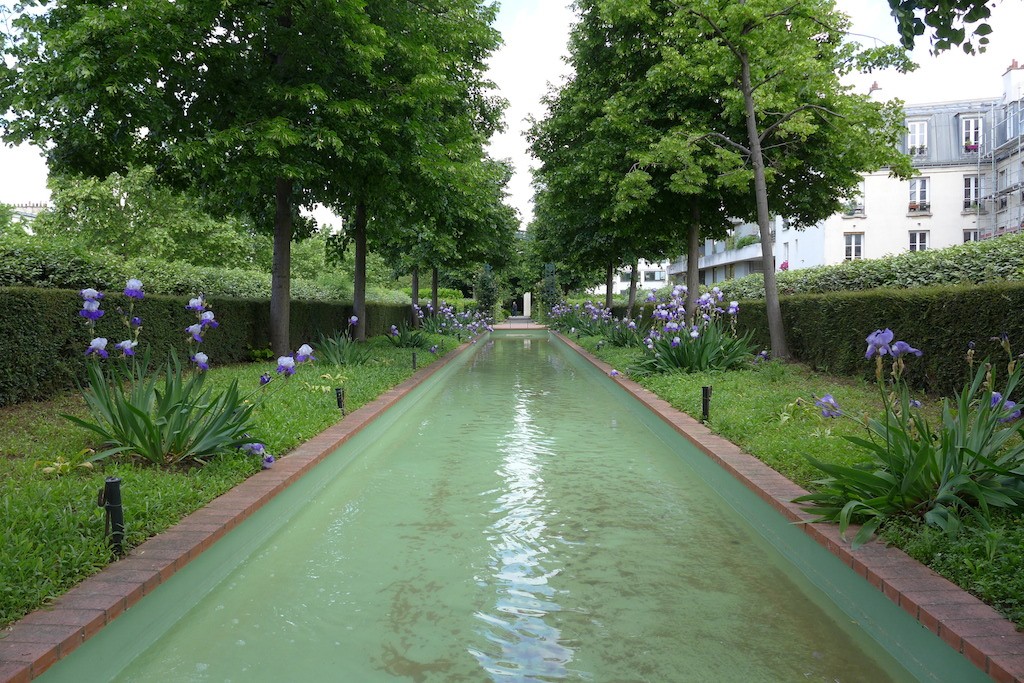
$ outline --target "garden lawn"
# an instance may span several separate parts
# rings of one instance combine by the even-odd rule
[[[98,445],[92,433],[60,417],[64,414],[89,417],[80,395],[68,392],[49,401],[0,407],[0,558],[0,627],[46,604],[110,562],[110,552],[104,536],[104,511],[95,502],[106,477],[121,477],[126,521],[127,549],[164,530],[261,469],[261,458],[236,451],[219,456],[204,467],[163,469],[129,458],[109,459],[90,468],[80,466]],[[252,388],[254,398],[265,395],[254,411],[253,441],[263,441],[268,452],[279,457],[337,421],[340,416],[333,388],[344,384],[348,412],[368,402],[412,375],[412,349],[396,348],[382,336],[366,342],[372,353],[370,362],[356,366],[333,366],[318,362],[302,365],[292,378],[277,378],[261,390],[258,377],[266,371],[273,375],[276,363],[267,362],[210,369],[206,386],[223,388],[236,378],[245,392]],[[453,338],[430,335],[442,355],[458,344]],[[421,367],[436,357],[421,349],[416,357]]]
[[[718,373],[669,373],[632,378],[690,416],[701,416],[702,386],[713,387],[708,427],[793,481],[813,491],[822,474],[807,461],[808,454],[824,462],[851,465],[868,460],[865,453],[842,437],[866,435],[866,430],[848,416],[864,418],[882,414],[882,400],[877,385],[861,380],[837,377],[814,372],[801,365],[766,362],[749,369]],[[885,525],[881,537],[984,601],[1015,622],[1020,630],[1024,625],[1024,515],[1019,513],[995,515],[991,530],[979,529],[966,519],[964,530],[954,540],[915,519],[895,519]],[[643,356],[642,349],[598,345],[601,337],[581,337],[579,344],[624,374]],[[813,401],[829,393],[848,417],[833,419],[823,417]],[[942,402],[919,395],[931,420],[937,417]]]

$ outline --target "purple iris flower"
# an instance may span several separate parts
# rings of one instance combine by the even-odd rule
[[[133,278],[128,280],[123,294],[127,297],[141,300],[144,298],[143,285],[140,280]]]
[[[676,348],[681,345],[681,341],[680,337],[676,336],[671,340],[670,344],[670,348]]]
[[[693,326],[689,334],[691,338],[696,339],[700,336],[699,330],[697,326]]]
[[[262,461],[262,469],[266,470],[271,468],[275,461],[275,457],[270,454],[265,454]]]
[[[240,449],[251,454],[263,456],[265,453],[265,444],[257,442],[252,443],[247,443],[243,444]]]
[[[891,353],[890,345],[894,339],[894,334],[890,329],[886,328],[885,330],[877,330],[869,335],[866,339],[868,346],[865,356],[866,359],[870,359],[876,352],[880,355],[885,355]]]
[[[191,298],[189,302],[186,306],[186,310],[197,312],[202,312],[205,308],[205,303],[202,297]]]
[[[908,353],[913,354],[919,357],[923,355],[921,351],[912,347],[907,343],[903,341],[897,341],[891,346],[890,351],[893,357],[899,357]]]
[[[103,298],[103,294],[97,290],[92,288],[87,288],[80,291],[80,296],[86,301],[97,301]]]
[[[618,377],[620,374],[618,370],[612,369],[609,374],[609,375],[613,377]]]
[[[738,314],[739,306],[737,301],[730,301],[728,308],[727,313],[734,316]]]
[[[833,418],[841,416],[842,412],[838,405],[831,394],[825,394],[821,399],[816,399],[815,404],[817,407],[822,409],[822,416],[828,418]]]
[[[276,372],[279,374],[283,374],[287,376],[293,375],[295,372],[295,359],[290,356],[282,356],[277,359],[278,365]]]
[[[295,362],[301,363],[315,359],[313,356],[313,350],[311,346],[307,344],[304,344],[297,349],[295,356]]]
[[[105,349],[108,341],[106,338],[98,337],[93,339],[85,352],[85,356],[93,355],[97,355],[103,358],[108,358],[108,353]]]
[[[192,362],[196,364],[199,370],[205,371],[209,369],[209,358],[206,353],[200,352],[196,352],[191,358]]]
[[[909,402],[909,406],[912,408],[919,408],[923,405],[920,401],[915,399],[911,399]]]
[[[202,326],[199,322],[186,328],[186,332],[190,334],[193,340],[200,343],[204,340],[201,338]]]
[[[633,330],[637,329],[637,325],[635,321],[631,321],[627,324],[628,329]]]
[[[129,323],[131,328],[136,329],[142,327],[143,322],[141,317],[136,316],[131,318]]]
[[[1000,392],[992,392],[991,406],[995,409],[1002,401],[1003,405],[1003,411],[1011,413],[1005,417],[1000,419],[1000,422],[1008,422],[1020,418],[1022,413],[1021,409],[1017,407],[1017,403],[1008,399],[1004,400]]]
[[[272,378],[269,373],[265,373],[260,376],[259,382],[261,386],[264,386],[270,382]]]
[[[138,343],[129,339],[120,342],[115,345],[116,349],[122,352],[123,356],[127,357],[135,355],[134,349]]]
[[[399,331],[396,325],[392,325],[390,330],[390,334],[393,336],[399,336]]]
[[[358,316],[352,315],[348,320],[350,326],[355,326],[358,322],[359,319]]]
[[[219,327],[219,323],[215,320],[215,316],[214,312],[210,311],[205,311],[201,315],[200,324],[203,328],[208,327],[216,328]]]
[[[104,311],[99,308],[100,304],[97,299],[86,299],[83,303],[83,309],[79,311],[79,315],[91,321],[95,321],[104,315]]]

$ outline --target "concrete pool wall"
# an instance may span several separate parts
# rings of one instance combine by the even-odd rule
[[[417,386],[455,357],[453,353],[349,416],[278,461],[273,469],[259,473],[164,533],[139,546],[127,556],[76,587],[49,607],[33,613],[0,634],[0,681],[28,681],[43,672],[164,581]],[[810,516],[788,501],[804,491],[761,463],[633,382],[616,377],[620,385],[759,496],[885,594],[891,600],[997,681],[1024,681],[1024,636],[993,610],[898,550],[872,543],[852,553],[833,525],[809,524]],[[611,369],[562,338],[607,375]]]

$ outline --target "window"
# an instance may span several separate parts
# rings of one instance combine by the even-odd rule
[[[1005,191],[1008,187],[1007,182],[1007,174],[1006,169],[998,171],[997,182],[997,191],[1001,193],[996,202],[997,210],[1006,210],[1008,203],[1008,197]]]
[[[922,155],[926,153],[927,149],[927,121],[908,121],[907,150],[910,155]]]
[[[968,229],[964,229],[963,234],[963,240],[965,243],[979,240],[979,232],[977,228],[972,228]]]
[[[979,199],[980,201],[981,189],[980,176],[976,175],[965,175],[963,179],[964,183],[963,206],[964,210],[977,211],[980,207]]]
[[[864,233],[844,233],[845,247],[845,260],[857,260],[863,258],[863,245]]]
[[[865,215],[865,206],[864,202],[865,190],[864,182],[862,181],[859,186],[856,196],[848,200],[843,213],[848,217]]]
[[[911,231],[909,234],[909,249],[911,252],[928,250],[928,231]]]
[[[914,178],[909,181],[909,211],[914,212],[926,212],[930,210],[928,188],[928,178]]]
[[[620,282],[627,283],[631,281],[631,272],[627,272],[620,273]]]
[[[965,152],[974,152],[978,150],[982,140],[982,119],[979,117],[965,117],[961,119],[961,137],[963,141]]]
[[[644,282],[653,282],[659,280],[659,279],[663,281],[664,277],[658,278],[659,271],[644,271]]]

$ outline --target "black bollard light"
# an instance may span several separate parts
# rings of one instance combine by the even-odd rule
[[[109,535],[112,549],[116,556],[123,556],[124,520],[120,485],[122,479],[108,476],[105,480],[104,488],[99,491],[98,506],[103,507],[105,511],[105,535]]]
[[[346,413],[345,402],[345,391],[344,387],[340,387],[335,389],[337,404],[343,417]]]
[[[417,368],[417,354],[414,350],[412,353],[412,369],[415,371]]]
[[[707,423],[709,419],[710,404],[712,393],[712,386],[702,386],[702,422]]]

